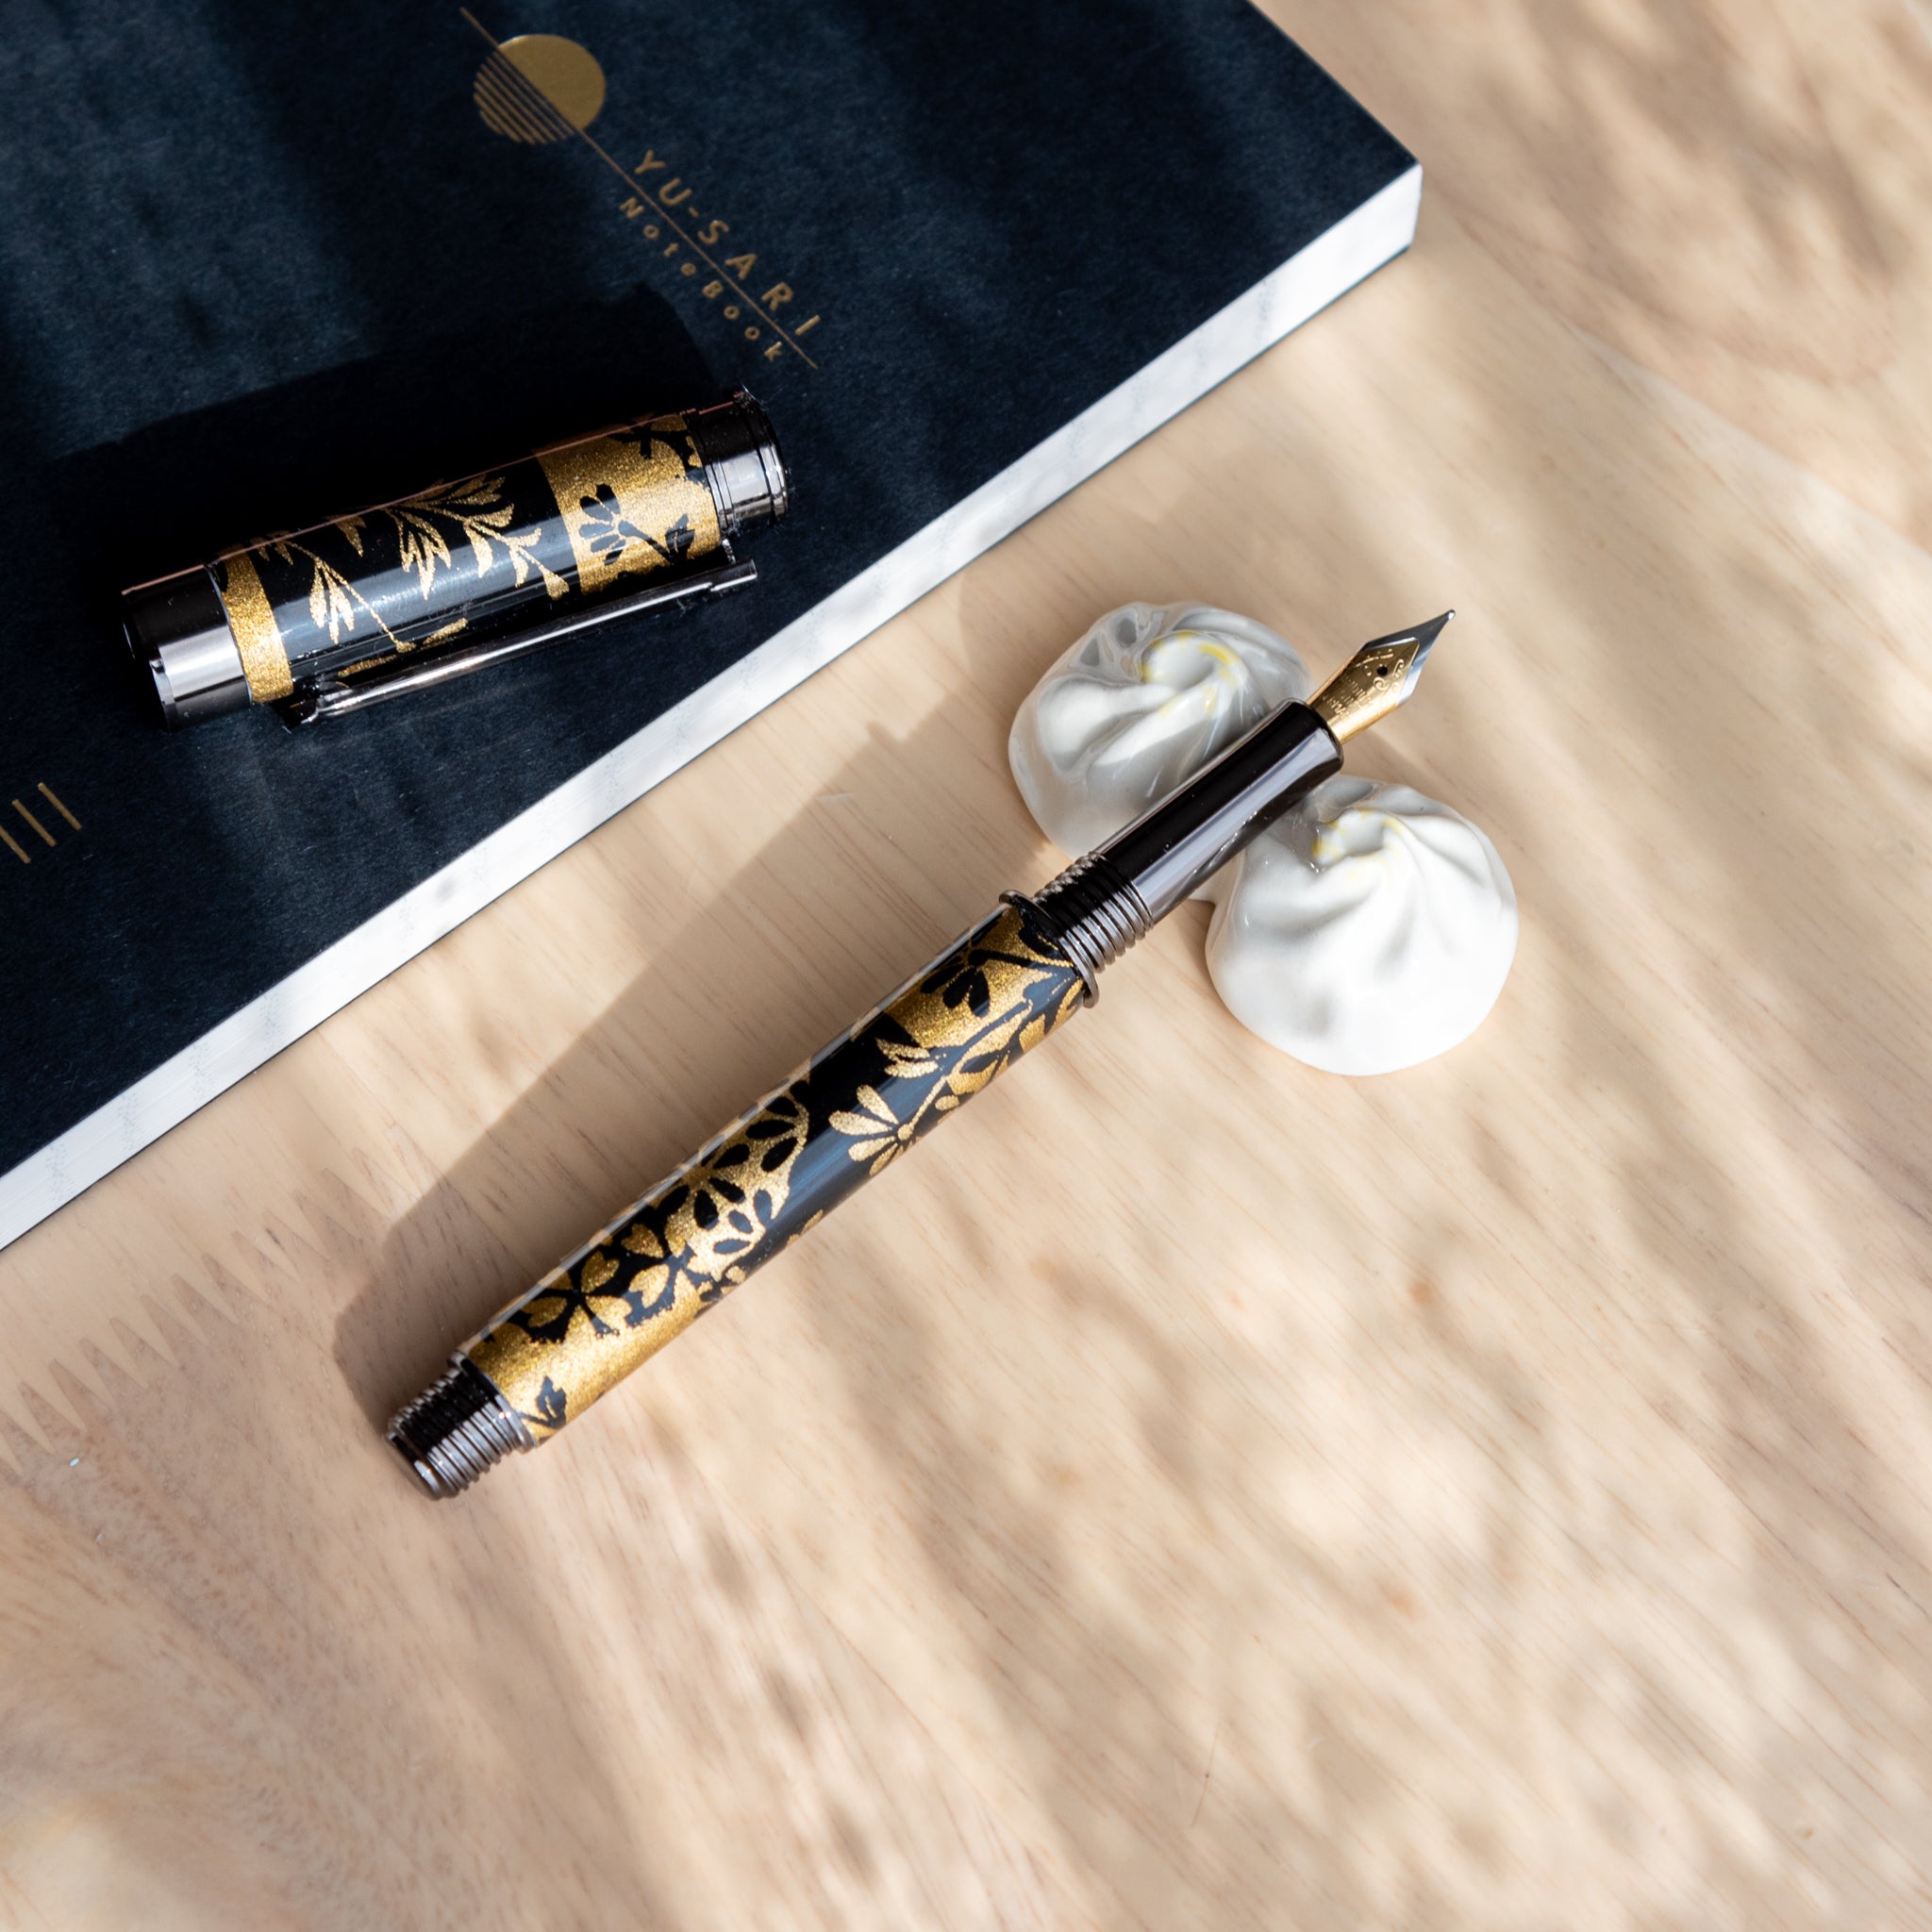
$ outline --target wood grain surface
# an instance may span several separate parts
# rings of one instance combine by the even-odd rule
[[[1932,705],[1932,15],[1920,1],[1275,0],[1277,18],[1416,149],[1429,171],[1418,248],[868,642],[0,1256],[8,1361],[0,1407],[0,1923],[25,1927],[686,1927],[1898,1928],[1932,1925],[1932,1301],[1928,1301]],[[1210,993],[1191,907],[1111,974],[1104,1001],[557,1443],[446,1507],[412,1491],[377,1428],[453,1342],[991,900],[1054,867],[1005,771],[1007,724],[1041,667],[1102,609],[1193,594],[1256,613],[1324,666],[1359,640],[1453,603],[1461,611],[1414,704],[1352,761],[1452,803],[1491,831],[1519,888],[1524,941],[1509,989],[1472,1042],[1417,1072],[1357,1084],[1306,1071],[1243,1034]]]

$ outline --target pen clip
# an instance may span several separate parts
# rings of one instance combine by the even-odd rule
[[[591,628],[677,603],[742,587],[757,579],[757,564],[747,559],[607,600],[509,637],[381,658],[350,673],[325,673],[304,682],[275,707],[288,726],[297,728],[436,685],[546,647]]]

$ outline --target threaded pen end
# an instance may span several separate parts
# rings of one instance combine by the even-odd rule
[[[508,1453],[533,1448],[535,1442],[522,1420],[485,1375],[462,1355],[457,1355],[452,1368],[425,1392],[399,1410],[389,1425],[387,1438],[432,1496],[444,1499],[467,1488]]]
[[[1098,850],[1076,860],[1024,902],[1044,918],[1085,981],[1087,1002],[1097,999],[1097,974],[1146,934],[1153,922],[1137,888]]]

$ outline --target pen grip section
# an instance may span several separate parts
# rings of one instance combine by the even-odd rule
[[[1049,916],[1024,902],[1002,907],[750,1110],[483,1330],[463,1351],[539,1439],[561,1427],[931,1129],[1070,1017],[1083,1002],[1088,984]]]

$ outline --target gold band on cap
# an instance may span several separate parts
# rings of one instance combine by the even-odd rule
[[[654,572],[675,559],[703,558],[721,546],[717,508],[682,416],[669,416],[616,435],[600,437],[539,454],[538,458],[559,510],[576,566],[578,589],[596,593],[623,575]]]
[[[242,661],[252,700],[260,704],[290,695],[293,683],[289,658],[269,598],[249,553],[235,552],[217,561],[218,587]]]

